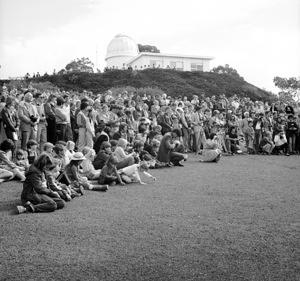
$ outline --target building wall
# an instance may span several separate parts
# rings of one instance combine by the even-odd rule
[[[114,57],[109,58],[105,61],[107,62],[107,67],[109,68],[113,68],[122,69],[122,68],[127,66],[126,62],[133,58],[132,56],[116,56]]]
[[[175,66],[176,69],[186,71],[196,70],[201,71],[209,71],[210,69],[209,64],[209,60],[205,59],[188,58],[176,57],[171,57],[151,56],[143,55],[136,60],[130,64],[133,69],[141,70],[149,67],[153,67],[153,64],[155,64],[155,67],[166,68],[168,68],[168,65],[172,70]],[[192,70],[191,65],[192,63],[194,67]]]

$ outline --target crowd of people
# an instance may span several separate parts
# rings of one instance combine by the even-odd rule
[[[17,179],[23,182],[23,190],[21,196],[23,205],[17,207],[19,213],[30,212],[47,212],[63,208],[66,202],[84,194],[84,190],[107,191],[109,185],[125,185],[134,182],[145,184],[139,175],[142,173],[153,180],[157,179],[149,173],[149,169],[168,168],[175,166],[183,166],[188,157],[188,153],[198,154],[201,162],[219,162],[221,155],[250,154],[281,154],[288,155],[300,153],[300,103],[293,103],[253,101],[249,98],[235,95],[228,97],[224,95],[208,97],[204,95],[194,96],[190,99],[186,96],[171,97],[166,95],[138,95],[137,93],[124,91],[118,94],[108,91],[102,94],[97,94],[87,91],[80,93],[72,91],[39,91],[29,86],[27,90],[22,90],[2,88],[0,104],[1,131],[0,158],[0,182]]]

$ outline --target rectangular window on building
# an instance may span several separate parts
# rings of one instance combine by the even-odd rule
[[[203,71],[203,65],[201,64],[191,63],[191,71]]]
[[[183,62],[181,61],[177,61],[176,64],[176,69],[179,70],[183,70]]]
[[[170,68],[172,69],[176,68],[176,62],[175,61],[171,61],[170,64]]]

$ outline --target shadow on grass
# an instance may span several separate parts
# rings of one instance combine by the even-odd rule
[[[10,215],[15,215],[17,213],[16,210],[16,206],[18,205],[22,205],[21,200],[17,199],[13,199],[15,200],[4,201],[0,201],[0,212],[3,212],[8,211]]]

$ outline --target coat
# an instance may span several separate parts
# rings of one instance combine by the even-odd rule
[[[1,110],[1,114],[3,125],[8,139],[15,140],[13,137],[13,133],[16,132],[16,128],[18,127],[18,119],[14,113],[11,113],[7,107],[4,107],[2,111]]]
[[[35,196],[39,194],[44,194],[50,196],[54,193],[53,192],[45,186],[43,184],[44,180],[45,182],[45,177],[43,172],[38,169],[33,165],[31,165],[25,176],[26,176],[26,179],[23,184],[23,190],[21,195],[21,199],[25,201],[30,199],[29,198],[37,197]]]
[[[37,118],[37,123],[39,118],[39,116],[36,107],[30,103],[25,102],[21,104],[20,104],[18,113],[20,121],[20,131],[31,131],[32,127],[30,116],[33,116]]]
[[[160,162],[162,162],[166,163],[170,162],[170,153],[172,149],[171,141],[172,139],[171,133],[166,133],[163,137],[161,141],[158,153],[158,157],[157,157]]]

